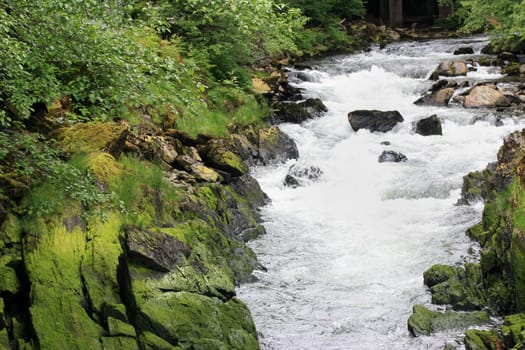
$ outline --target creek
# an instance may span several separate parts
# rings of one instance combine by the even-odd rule
[[[477,258],[477,248],[464,233],[466,229],[480,220],[483,204],[457,206],[463,176],[496,160],[497,151],[506,135],[525,125],[516,117],[492,110],[466,109],[459,106],[438,107],[418,106],[413,104],[433,83],[427,79],[440,61],[477,56],[487,40],[479,37],[418,42],[400,42],[358,54],[335,56],[308,63],[313,69],[290,72],[290,83],[303,89],[305,97],[319,97],[329,109],[325,116],[300,124],[281,124],[281,128],[297,142],[300,159],[274,166],[254,168],[253,174],[273,201],[262,209],[267,234],[250,243],[266,271],[256,271],[257,282],[238,287],[239,297],[248,304],[258,329],[262,350],[416,349],[439,349],[462,338],[462,329],[416,338],[410,337],[406,324],[414,304],[430,304],[430,295],[423,283],[423,272],[435,263],[453,264]],[[406,120],[387,133],[353,132],[347,120],[347,113],[359,109],[398,110]],[[301,179],[302,185],[296,188],[284,186],[283,181],[291,165],[297,168],[317,167],[323,172],[318,180]],[[413,131],[412,122],[436,113],[442,121],[443,136],[420,136]],[[455,80],[476,81],[501,77],[497,68],[479,67],[477,71]],[[386,149],[404,153],[409,161],[398,163],[378,163],[378,156]],[[451,52],[461,46],[474,47],[475,55],[454,57]]]

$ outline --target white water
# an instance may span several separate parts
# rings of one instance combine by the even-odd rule
[[[386,349],[442,349],[445,343],[461,339],[462,329],[413,339],[408,333],[406,323],[414,303],[429,304],[430,296],[423,284],[422,273],[434,263],[457,263],[474,257],[468,254],[473,245],[465,235],[464,230],[480,220],[482,204],[471,206],[455,206],[465,173],[483,168],[495,158],[504,136],[518,128],[522,122],[512,117],[503,115],[503,126],[495,127],[495,114],[491,111],[467,110],[457,106],[439,108],[417,106],[412,103],[432,84],[426,79],[441,60],[453,58],[451,51],[460,46],[470,45],[479,51],[485,42],[482,38],[394,44],[383,49],[355,55],[334,57],[314,63],[315,69],[307,72],[315,82],[295,82],[308,96],[321,98],[330,110],[326,116],[300,125],[285,124],[280,127],[298,143],[300,159],[277,166],[254,169],[254,174],[273,202],[262,210],[268,234],[250,243],[268,272],[257,271],[258,282],[241,286],[238,291],[239,297],[249,305],[256,323],[263,349],[287,350]],[[357,109],[399,110],[406,120],[387,134],[351,130],[346,117],[348,112]],[[282,185],[290,165],[317,165],[324,172],[319,180],[294,189]],[[437,113],[443,122],[443,136],[420,136],[413,132],[411,122]],[[382,150],[397,150],[409,157],[405,163],[377,163]],[[499,72],[486,69],[468,75],[468,80],[497,78]],[[391,141],[391,146],[380,145],[385,140]]]

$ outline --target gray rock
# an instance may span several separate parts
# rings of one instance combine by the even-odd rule
[[[415,133],[425,136],[436,135],[442,135],[442,129],[441,122],[437,115],[432,115],[432,116],[420,120],[415,123]]]
[[[404,154],[397,152],[389,150],[385,151],[384,150],[380,156],[379,156],[378,160],[380,163],[387,162],[403,162],[408,160],[406,156]]]
[[[157,271],[167,272],[171,270],[176,266],[182,264],[184,260],[188,257],[191,251],[187,245],[175,238],[165,233],[138,229],[134,227],[127,228],[125,241],[129,257],[142,265]]]
[[[348,113],[348,120],[353,130],[357,131],[361,129],[367,129],[373,132],[375,131],[382,132],[387,132],[393,129],[399,122],[403,122],[404,120],[400,113],[396,111],[361,110],[356,110]]]

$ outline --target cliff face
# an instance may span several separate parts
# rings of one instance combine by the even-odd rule
[[[247,127],[242,134],[234,134],[226,139],[203,136],[196,139],[174,130],[152,135],[136,135],[126,127],[102,124],[78,124],[72,128],[59,130],[55,136],[63,153],[80,155],[87,175],[100,190],[92,192],[86,187],[67,192],[68,187],[77,184],[48,179],[26,195],[19,205],[10,209],[0,224],[0,348],[15,349],[258,349],[257,333],[249,311],[235,296],[236,283],[249,280],[257,264],[256,256],[244,243],[264,232],[257,209],[268,200],[257,183],[248,173],[248,164],[267,163],[298,155],[294,143],[275,127],[261,130]]]

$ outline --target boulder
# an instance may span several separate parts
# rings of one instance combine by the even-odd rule
[[[243,161],[239,154],[234,151],[228,141],[224,139],[210,139],[200,150],[200,154],[206,165],[225,172],[235,177],[244,175],[244,174],[248,173],[249,169],[247,165]]]
[[[420,120],[415,123],[415,133],[425,136],[434,135],[442,135],[442,129],[441,122],[437,115],[432,115],[432,116]]]
[[[396,111],[361,110],[356,110],[348,113],[348,120],[353,130],[357,131],[361,129],[367,129],[373,132],[375,131],[382,132],[387,132],[393,129],[399,122],[403,122],[404,120],[400,113]]]
[[[191,251],[188,246],[174,237],[162,232],[140,230],[137,228],[128,228],[126,232],[126,244],[129,256],[134,260],[147,267],[158,271],[167,272],[179,265],[188,257]]]
[[[438,66],[431,75],[430,80],[437,80],[440,76],[451,77],[460,76],[464,76],[468,73],[468,68],[466,62],[462,61],[445,61],[441,63]]]
[[[457,49],[452,53],[455,55],[459,55],[474,54],[474,51],[472,47],[461,47]]]
[[[378,159],[379,163],[388,162],[403,162],[408,160],[406,156],[404,154],[397,152],[389,150],[386,150],[380,155]]]
[[[444,312],[432,311],[421,305],[414,305],[413,312],[408,321],[408,329],[411,334],[416,337],[422,335],[429,335],[435,332],[446,331],[444,330],[466,328],[472,326],[485,324],[490,322],[489,315],[484,311],[461,313],[449,310]]]
[[[525,342],[525,314],[521,313],[522,314],[516,314],[505,317],[504,322],[501,328],[501,333],[506,346],[509,348],[515,348],[519,343],[522,347]],[[522,348],[521,346],[517,348]]]
[[[444,88],[439,90],[433,91],[423,96],[414,102],[414,104],[419,105],[444,106],[448,104],[454,93],[454,88]]]
[[[465,336],[464,341],[466,350],[483,350],[502,349],[506,349],[506,348],[502,340],[500,339],[495,331],[490,331],[474,329],[470,329],[465,332]],[[521,349],[522,347],[517,348],[512,349]]]
[[[314,181],[319,179],[323,172],[319,167],[315,166],[303,166],[295,164],[289,168],[288,173],[285,178],[284,183],[285,185],[294,188],[303,185],[305,181]]]
[[[297,159],[299,156],[298,150],[294,140],[287,135],[276,126],[272,126],[272,127],[259,130],[258,137],[259,135],[258,154],[259,162],[265,165],[273,163],[283,162],[289,159]]]
[[[310,98],[306,100],[299,103],[291,102],[285,102],[278,104],[277,109],[276,116],[278,120],[284,122],[297,123],[301,123],[309,119],[322,116],[328,110],[321,100],[317,98]]]
[[[463,106],[467,108],[474,108],[487,107],[491,108],[498,107],[506,107],[510,106],[510,102],[495,86],[491,85],[477,85],[467,92],[464,96]]]

